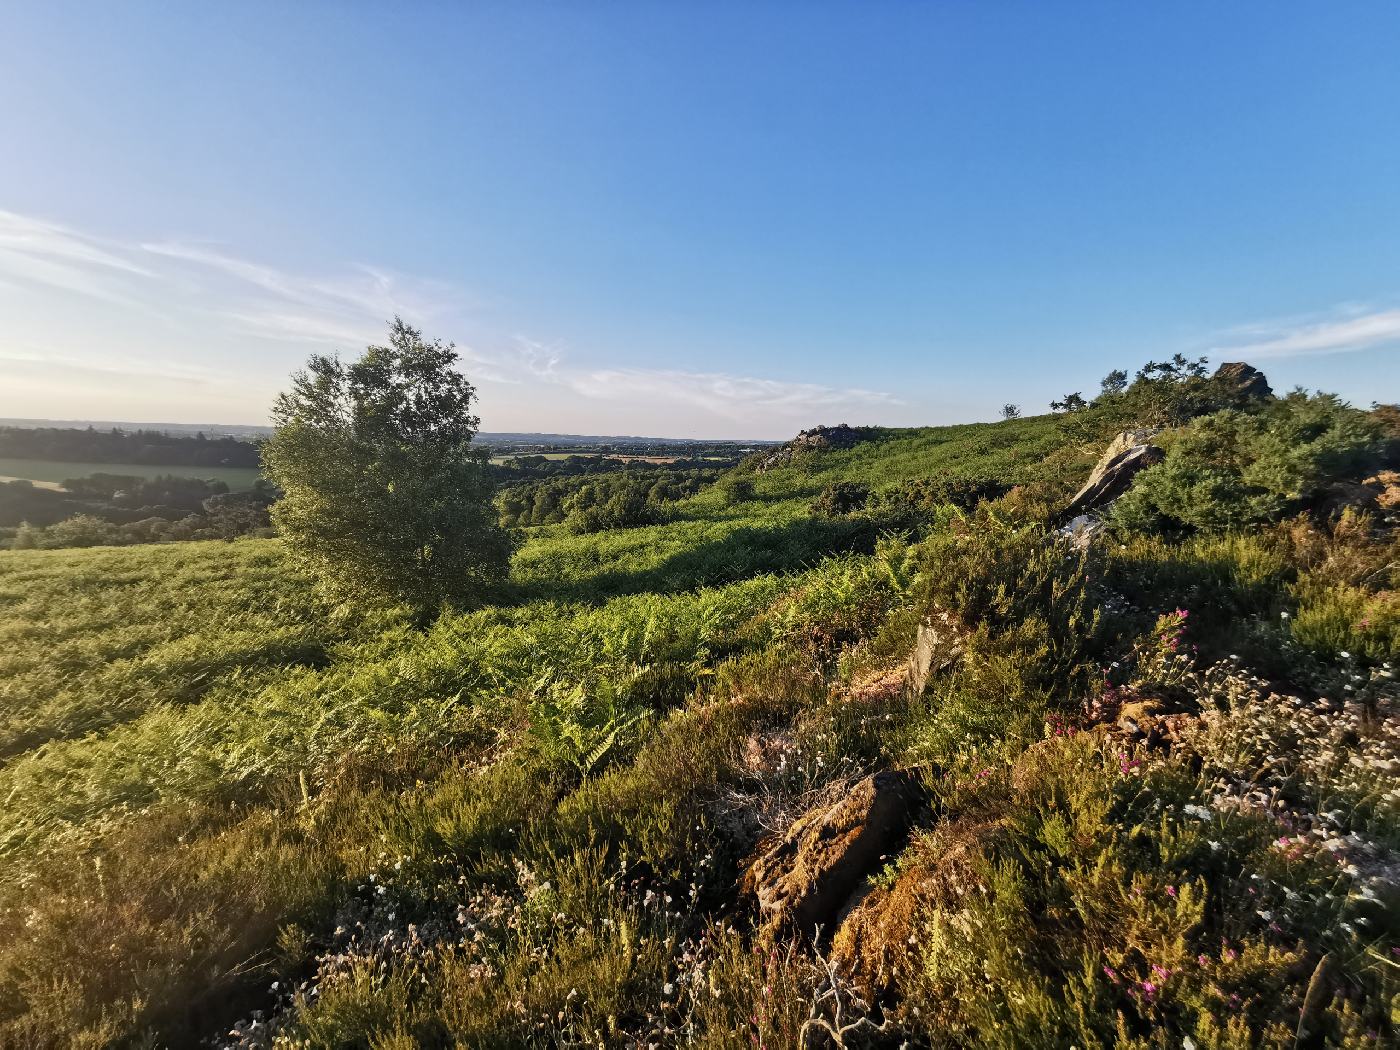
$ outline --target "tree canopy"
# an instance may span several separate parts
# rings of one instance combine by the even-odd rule
[[[498,523],[485,453],[471,447],[480,421],[471,411],[476,389],[453,367],[458,358],[453,345],[426,341],[418,330],[395,317],[387,346],[371,346],[350,365],[330,356],[313,355],[273,406],[274,433],[263,449],[264,468],[285,494],[272,516],[292,552],[309,565],[328,591],[341,598],[369,598],[407,603],[426,616],[444,605],[471,605],[508,574],[511,540]]]

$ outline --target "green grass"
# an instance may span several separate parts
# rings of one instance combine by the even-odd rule
[[[556,525],[529,529],[509,585],[482,606],[418,628],[404,611],[333,608],[317,596],[274,539],[0,554],[0,1046],[194,1045],[259,1012],[292,1045],[324,1047],[632,1045],[793,1046],[810,1017],[887,1020],[890,1039],[976,1045],[1294,1046],[1304,1014],[1337,1047],[1392,1037],[1394,902],[1384,884],[1354,880],[1324,848],[1284,849],[1272,799],[1386,850],[1400,845],[1391,770],[1400,766],[1385,658],[1395,652],[1394,546],[1369,526],[1288,524],[1203,538],[1121,537],[1081,558],[1048,541],[1042,509],[1080,484],[1102,445],[1091,421],[1039,417],[1000,424],[887,431],[878,440],[753,476],[753,498],[733,505],[717,487],[674,505],[667,523],[577,536]],[[839,976],[796,940],[758,951],[752,902],[735,896],[736,879],[763,833],[867,769],[917,767],[934,797],[920,832],[871,889],[875,919]],[[941,512],[917,544],[882,536],[871,518],[814,518],[808,506],[834,480],[882,488],[922,478],[993,478],[1024,489],[978,513]],[[1140,759],[1091,733],[1054,737],[1115,691],[1188,699],[1212,714],[1188,753]],[[918,698],[879,685],[905,658],[920,618],[938,609],[954,615],[963,655]],[[1344,722],[1283,705],[1246,668],[1308,696],[1350,696]],[[1164,648],[1158,615],[1187,608],[1183,654]],[[1267,806],[1224,805],[1216,794],[1235,784],[1262,792]],[[1309,983],[1324,950],[1337,976],[1314,996]],[[859,983],[865,952],[889,967],[872,986]]]
[[[136,464],[94,463],[73,463],[32,459],[0,458],[0,478],[28,480],[49,485],[59,484],[68,479],[81,478],[100,473],[151,478],[168,475],[197,478],[225,482],[232,491],[250,490],[261,475],[257,468],[202,466],[156,466]]]

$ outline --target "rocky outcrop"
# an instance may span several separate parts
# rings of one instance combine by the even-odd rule
[[[1065,519],[1073,519],[1105,507],[1127,491],[1138,471],[1162,461],[1164,452],[1150,441],[1161,431],[1155,427],[1122,432],[1110,444],[1084,485],[1072,499],[1064,514]]]
[[[845,423],[834,426],[820,426],[802,431],[793,439],[771,453],[759,463],[756,469],[760,473],[791,463],[803,453],[832,450],[845,449],[873,439],[879,432],[877,427],[851,427]]]
[[[1272,398],[1273,392],[1264,374],[1247,363],[1239,362],[1228,362],[1220,365],[1212,377],[1212,382],[1235,398],[1237,402]]]
[[[1309,501],[1310,510],[1321,519],[1337,518],[1347,511],[1375,514],[1391,522],[1400,506],[1400,473],[1388,470],[1366,478],[1360,482],[1344,480],[1330,482],[1314,492]]]
[[[799,817],[779,839],[753,861],[743,879],[742,888],[757,899],[762,933],[769,940],[790,934],[815,937],[819,930],[831,931],[844,908],[871,874],[879,869],[904,841],[923,793],[915,773],[907,771],[878,773],[865,777],[835,799],[826,801]]]

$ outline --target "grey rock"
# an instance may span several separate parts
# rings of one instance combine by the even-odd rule
[[[1213,382],[1229,390],[1241,401],[1272,398],[1273,392],[1264,374],[1247,363],[1239,362],[1227,362],[1220,365],[1212,377]]]
[[[1155,427],[1122,432],[1112,441],[1084,485],[1071,501],[1065,512],[1065,517],[1072,519],[1106,507],[1127,491],[1138,471],[1162,461],[1164,454],[1160,448],[1149,442],[1161,431]]]

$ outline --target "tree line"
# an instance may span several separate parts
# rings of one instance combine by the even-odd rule
[[[0,536],[10,534],[10,546],[16,549],[122,545],[192,539],[228,539],[267,530],[270,525],[268,508],[279,495],[271,485],[261,481],[250,491],[231,492],[224,482],[177,476],[142,477],[114,474],[95,474],[88,477],[64,481],[62,491],[40,487],[28,481],[0,482]]]
[[[259,467],[260,444],[236,438],[176,435],[153,430],[98,430],[91,427],[84,429],[0,427],[0,457],[48,460],[75,463],[122,463],[163,466],[194,466]]]

